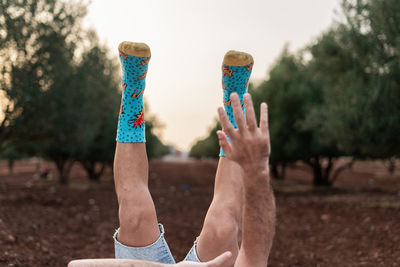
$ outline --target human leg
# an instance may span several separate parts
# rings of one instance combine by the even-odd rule
[[[150,244],[156,240],[160,234],[157,221],[156,213],[153,201],[148,188],[148,162],[144,143],[117,143],[114,162],[114,176],[119,208],[119,215],[120,227],[117,238],[122,243],[129,246],[144,246]]]
[[[214,258],[218,255],[226,251],[230,251],[233,256],[230,260],[232,266],[239,251],[238,241],[238,237],[241,225],[242,201],[242,191],[243,187],[241,178],[242,174],[241,168],[235,163],[223,157],[221,157],[219,162],[215,181],[214,196],[206,216],[200,235],[196,240],[194,245],[185,260],[204,262]]]
[[[147,72],[147,68],[150,57],[150,50],[146,44],[124,42],[119,45],[120,58],[122,67],[122,78],[123,90],[117,134],[117,142],[114,163],[114,178],[119,207],[119,217],[120,227],[114,236],[115,246],[115,253],[117,258],[130,258],[173,263],[173,258],[163,237],[163,227],[158,225],[156,213],[153,201],[148,188],[148,162],[145,144],[145,127],[143,105],[143,94],[145,87],[145,79]]]
[[[232,260],[232,266],[239,251],[238,242],[238,237],[241,229],[243,192],[242,179],[243,174],[241,167],[232,161],[224,157],[225,155],[221,147],[220,156],[215,182],[215,188],[213,200],[207,213],[201,233],[194,246],[187,256],[186,260],[208,260],[227,250],[231,251],[233,255]],[[222,77],[223,99],[224,107],[232,124],[236,127],[236,123],[234,118],[230,99],[230,95],[234,92],[238,94],[242,101],[242,109],[244,113],[244,106],[243,95],[247,92],[248,82],[251,74],[253,63],[253,59],[251,55],[243,52],[233,51],[228,51],[224,57],[222,68]]]

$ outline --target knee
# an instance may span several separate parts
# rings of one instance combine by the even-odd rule
[[[130,229],[130,231],[134,231],[140,229],[144,225],[149,222],[154,220],[155,213],[154,206],[153,202],[143,199],[138,198],[137,195],[133,198],[131,194],[130,196],[121,196],[119,199],[119,215],[120,227],[123,228]]]
[[[240,229],[240,222],[237,217],[235,213],[228,209],[222,210],[217,210],[207,215],[207,220],[206,225],[207,231],[217,239],[220,240],[224,240],[228,242],[231,240],[236,240]]]

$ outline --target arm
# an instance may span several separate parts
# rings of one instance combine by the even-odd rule
[[[242,239],[242,245],[235,266],[267,266],[268,258],[270,252],[275,231],[275,202],[272,190],[268,182],[265,181],[270,178],[268,176],[260,177],[255,176],[251,177],[250,175],[245,178],[254,178],[258,180],[258,186],[249,186],[245,188],[245,200]],[[265,191],[262,193],[259,191]]]
[[[272,190],[270,186],[269,167],[268,165],[270,152],[267,105],[264,102],[261,106],[260,126],[258,127],[250,94],[245,94],[246,116],[246,121],[241,110],[239,99],[235,93],[231,97],[235,119],[238,126],[237,130],[234,129],[223,109],[219,108],[219,117],[224,130],[231,139],[230,145],[224,132],[220,131],[217,132],[220,144],[225,152],[226,157],[238,163],[244,169],[244,175],[243,179],[245,198],[243,220],[242,243],[238,257],[234,266],[266,266],[271,248],[275,230],[275,202]]]
[[[171,265],[166,264],[131,259],[86,259],[82,260],[77,260],[71,261],[68,265],[68,267],[162,267],[169,266]]]
[[[212,260],[204,263],[191,262],[187,261],[180,262],[177,264],[172,264],[174,265],[146,261],[130,259],[91,259],[77,260],[71,261],[68,265],[68,267],[166,267],[170,266],[183,267],[221,267],[226,266],[226,262],[228,262],[232,255],[230,252],[226,252]]]

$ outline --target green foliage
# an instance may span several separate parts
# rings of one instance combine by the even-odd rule
[[[80,162],[87,172],[90,180],[98,180],[107,164],[111,165],[115,148],[115,131],[118,119],[118,108],[120,100],[120,95],[118,91],[119,82],[118,73],[118,66],[113,60],[108,57],[108,50],[104,47],[99,46],[96,36],[93,32],[91,35],[91,45],[83,55],[80,63],[77,67],[77,71],[75,79],[78,83],[78,91],[83,93],[85,112],[87,116],[83,122],[89,127],[89,131],[85,131],[78,133],[84,142],[73,155],[74,159]],[[96,169],[97,163],[101,163],[100,169]]]
[[[272,150],[271,161],[274,170],[278,164],[284,166],[288,163],[300,160],[312,167],[315,185],[332,185],[340,172],[353,163],[338,167],[332,174],[336,158],[344,155],[359,158],[389,159],[400,156],[400,53],[400,2],[396,0],[344,0],[342,6],[343,22],[335,24],[310,46],[294,54],[289,53],[286,48],[270,70],[268,79],[256,88],[250,87],[258,114],[260,102],[265,101],[269,104],[270,129]],[[204,155],[212,137],[212,132],[209,137],[197,143],[192,149],[200,155]]]
[[[77,83],[74,79],[76,72],[76,65],[74,61],[76,46],[79,42],[80,33],[79,24],[86,12],[86,6],[77,3],[58,1],[42,1],[2,1],[2,11],[0,21],[2,32],[0,42],[0,61],[4,62],[0,82],[8,100],[5,110],[5,114],[0,131],[0,142],[9,137],[18,138],[31,143],[41,143],[36,146],[28,146],[38,148],[36,152],[55,161],[59,171],[61,181],[65,183],[67,175],[64,166],[71,154],[77,151],[79,146],[83,141],[76,132],[88,130],[82,120],[86,119],[82,95],[78,90]],[[69,107],[76,105],[74,109]]]
[[[222,128],[217,120],[214,124],[214,126],[210,129],[209,134],[207,137],[196,142],[192,147],[190,151],[189,156],[197,158],[217,158],[219,154],[219,147],[218,138],[216,134],[217,129],[218,130]]]
[[[100,176],[104,166],[112,161],[115,147],[115,138],[120,100],[118,64],[111,59],[107,48],[99,45],[95,32],[81,30],[81,22],[86,13],[86,5],[74,2],[51,0],[1,1],[0,26],[0,63],[2,63],[2,71],[0,77],[1,90],[7,100],[2,107],[4,115],[0,123],[0,145],[11,139],[16,141],[27,155],[38,155],[53,161],[56,165],[59,173],[60,182],[66,183],[73,162],[78,161],[84,166],[92,180],[97,180]],[[150,119],[149,126],[148,139],[155,143],[149,149],[152,157],[165,153],[165,146],[150,132],[153,126]],[[100,162],[103,166],[99,169],[95,165]]]
[[[310,74],[306,66],[302,61],[301,57],[292,55],[285,49],[282,54],[269,73],[269,79],[256,88],[252,90],[257,112],[259,114],[259,106],[261,102],[268,102],[270,122],[270,134],[273,141],[271,149],[275,152],[271,154],[271,161],[285,162],[292,162],[298,160],[306,160],[315,154],[319,154],[325,150],[331,150],[316,140],[311,130],[304,129],[303,122],[311,108],[321,104],[321,90],[309,81]],[[332,154],[336,153],[333,148]]]
[[[163,144],[161,140],[153,132],[155,129],[160,127],[159,122],[158,122],[156,117],[153,116],[149,118],[151,119],[146,119],[146,126],[145,130],[146,140],[146,147],[147,155],[149,159],[160,157],[169,153],[169,147]]]
[[[321,137],[328,141],[337,142],[340,148],[350,154],[358,157],[381,158],[389,158],[400,155],[400,56],[398,52],[400,48],[400,2],[391,0],[380,1],[372,0],[364,1],[343,1],[343,11],[346,19],[345,23],[339,25],[323,35],[310,49],[313,56],[310,65],[319,80],[324,82],[324,109],[313,111],[307,122],[309,127],[319,128]]]
[[[270,71],[269,75],[269,79],[256,88],[249,90],[253,95],[255,105],[258,115],[260,102],[268,102],[271,145],[271,163],[275,169],[277,164],[285,165],[288,163],[300,160],[304,161],[312,167],[314,171],[314,184],[328,184],[328,177],[324,177],[324,173],[329,174],[322,167],[322,158],[327,157],[331,160],[343,154],[336,147],[334,143],[327,143],[320,139],[314,128],[308,128],[304,127],[304,123],[311,109],[317,109],[322,108],[323,92],[320,86],[313,81],[312,73],[309,68],[300,55],[291,55],[285,48],[282,54]]]

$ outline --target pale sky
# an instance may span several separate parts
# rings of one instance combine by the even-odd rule
[[[235,0],[122,0],[106,1],[94,0],[89,8],[86,24],[96,29],[101,41],[109,46],[117,58],[117,46],[122,41],[144,42],[150,46],[152,55],[146,80],[145,97],[150,107],[150,111],[165,125],[161,137],[166,144],[171,144],[182,150],[189,150],[196,140],[205,136],[216,117],[216,109],[222,104],[221,67],[224,54],[231,49],[250,53],[255,61],[251,80],[258,81],[264,80],[269,69],[279,55],[286,43],[290,43],[290,50],[294,51],[305,46],[330,25],[335,17],[334,10],[338,10],[340,0]]]

